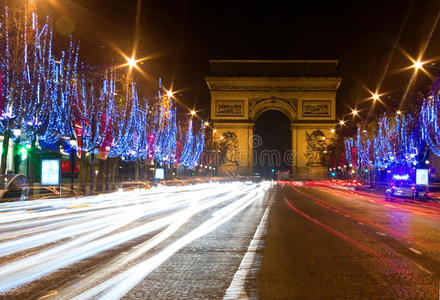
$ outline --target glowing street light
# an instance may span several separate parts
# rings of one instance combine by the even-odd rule
[[[195,110],[191,110],[190,112],[191,116],[195,116],[196,115],[196,111]]]
[[[396,110],[396,114],[399,115],[402,113],[399,109],[397,112]]]
[[[138,65],[138,63],[144,61],[145,59],[146,58],[136,59],[134,56],[130,57],[124,55],[126,62],[126,63],[120,66],[124,67],[122,66],[128,66],[129,70],[129,72],[134,68],[140,71],[141,70]]]
[[[173,95],[173,92],[170,90],[167,91],[167,95],[170,99]]]
[[[372,96],[373,100],[376,101],[380,99],[380,97],[378,93],[374,93]]]
[[[137,61],[133,58],[127,58],[127,65],[131,68],[133,68],[137,66]]]
[[[331,133],[335,133],[335,129],[332,128],[330,131]]]
[[[204,123],[205,128],[206,127],[209,126],[209,122],[207,121],[205,122]]]
[[[412,68],[413,67],[416,71],[422,68],[424,63],[425,62],[422,62],[419,60],[415,61],[414,61]]]
[[[344,120],[340,120],[339,123],[340,125],[344,125],[345,123],[345,121]]]
[[[359,113],[360,112],[356,109],[353,109],[352,112],[353,116],[357,116]]]

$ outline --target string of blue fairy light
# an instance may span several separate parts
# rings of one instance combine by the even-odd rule
[[[17,143],[56,145],[61,141],[75,137],[78,141],[76,149],[89,153],[98,153],[104,146],[110,157],[119,156],[126,160],[144,159],[151,158],[162,164],[179,164],[192,168],[196,165],[204,146],[204,135],[202,125],[194,136],[192,121],[186,132],[178,135],[177,126],[177,105],[171,98],[162,96],[162,86],[160,82],[158,99],[139,99],[135,82],[130,82],[126,91],[124,108],[116,105],[116,94],[117,77],[114,70],[99,75],[93,74],[79,59],[79,44],[70,39],[68,47],[57,56],[52,46],[53,30],[49,17],[40,24],[38,16],[32,11],[31,21],[23,17],[24,26],[14,28],[17,32],[11,33],[12,21],[7,6],[0,20],[0,53],[2,60],[0,67],[2,83],[0,91],[3,100],[0,118],[0,134],[11,136]],[[182,143],[183,148],[181,160],[177,161],[177,143]],[[19,45],[23,48],[19,55],[12,56],[11,48]],[[11,134],[16,129],[21,129],[21,134],[17,135]],[[17,43],[17,38],[24,36],[23,43]],[[154,108],[151,103],[160,101]]]

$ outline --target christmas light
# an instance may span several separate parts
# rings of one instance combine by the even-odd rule
[[[172,90],[165,91],[159,81],[158,97],[153,99],[139,98],[135,82],[123,83],[121,89],[114,69],[99,72],[79,60],[79,45],[71,39],[65,50],[52,48],[53,31],[49,17],[40,24],[38,16],[32,11],[32,19],[27,18],[18,10],[11,16],[6,6],[0,20],[0,100],[0,134],[13,137],[14,141],[30,149],[34,143],[37,148],[41,146],[62,151],[66,148],[85,152],[86,156],[92,153],[106,152],[111,157],[118,156],[125,160],[132,161],[136,159],[154,159],[161,164],[171,164],[180,163],[189,168],[195,167],[204,148],[204,127],[210,126],[208,122],[198,124],[200,129],[195,130],[192,118],[188,122],[187,130],[177,131],[177,106],[172,100]],[[137,68],[138,59],[132,58],[126,58],[129,68]],[[191,116],[195,116],[197,111],[191,110]]]

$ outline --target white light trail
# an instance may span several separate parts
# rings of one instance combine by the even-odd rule
[[[113,193],[113,199],[108,195],[82,198],[78,201],[67,200],[41,200],[32,207],[45,207],[52,206],[54,210],[34,213],[28,212],[18,213],[14,210],[10,212],[4,212],[2,216],[10,216],[8,221],[0,226],[0,240],[8,239],[0,245],[0,257],[40,246],[47,247],[36,253],[0,266],[0,293],[19,287],[57,270],[139,237],[162,230],[152,238],[144,242],[136,249],[127,254],[122,255],[113,262],[91,274],[89,282],[96,284],[98,279],[114,271],[160,244],[196,214],[224,203],[228,205],[213,214],[213,219],[220,223],[206,228],[213,231],[229,215],[233,216],[253,202],[248,193],[254,189],[255,185],[244,186],[240,183],[206,184],[182,187],[159,187],[149,191]],[[65,213],[67,207],[74,204],[78,206]],[[258,187],[255,193],[261,193],[262,187]],[[58,243],[48,248],[48,243]],[[23,207],[31,207],[27,202]],[[20,207],[15,203],[15,209]],[[154,215],[161,216],[152,219]],[[8,209],[7,205],[2,209]],[[72,295],[78,295],[77,291]],[[69,293],[68,287],[65,292]],[[231,205],[226,203],[232,201]]]
[[[246,208],[256,200],[261,198],[264,192],[264,187],[258,187],[251,193],[249,193],[240,199],[220,210],[221,212],[213,214],[212,218],[205,222],[189,233],[180,238],[152,257],[146,260],[95,287],[79,295],[72,299],[89,299],[97,296],[101,299],[119,299],[124,295],[144,278],[177,252],[179,250],[198,238],[214,230],[221,225],[225,223]]]

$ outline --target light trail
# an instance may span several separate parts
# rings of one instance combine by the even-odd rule
[[[0,293],[19,292],[20,287],[81,261],[140,237],[148,238],[127,251],[116,255],[108,262],[83,275],[80,286],[65,286],[50,297],[72,298],[81,293],[89,293],[104,283],[124,276],[124,285],[114,284],[99,291],[112,298],[118,298],[133,287],[132,283],[142,279],[177,251],[189,243],[220,226],[262,197],[268,185],[233,183],[225,184],[211,183],[180,187],[158,187],[148,191],[143,190],[117,193],[73,199],[57,199],[1,204],[0,208],[3,212],[0,227],[0,252],[3,262],[0,268]],[[185,234],[169,246],[162,245],[169,238],[200,213],[210,213],[210,219],[189,233]],[[138,264],[135,269],[122,272],[130,263],[142,259],[151,249],[159,247],[160,252]],[[144,266],[140,273],[138,265]]]
[[[187,205],[187,199],[174,199],[167,202],[167,207],[164,207],[162,203],[158,202],[152,203],[153,204],[148,203],[144,205],[137,205],[135,211],[130,207],[120,210],[116,208],[110,212],[106,211],[93,214],[90,221],[74,225],[61,228],[56,230],[35,235],[21,239],[9,241],[1,244],[0,247],[0,257],[6,255],[42,245],[67,238],[74,234],[78,235],[92,230],[108,226],[114,230],[126,225],[140,218],[159,213],[163,213]],[[200,197],[200,194],[196,194],[192,197]],[[111,216],[105,216],[109,214]],[[122,222],[119,220],[125,220]],[[116,224],[116,226],[111,225]]]
[[[440,246],[430,241],[425,241],[412,236],[409,232],[405,232],[398,228],[394,228],[375,222],[371,221],[365,216],[353,214],[347,207],[340,207],[336,208],[334,203],[332,204],[323,202],[323,199],[329,200],[327,198],[317,197],[312,194],[304,192],[297,188],[292,187],[295,191],[304,197],[314,201],[315,204],[323,208],[356,221],[359,225],[366,225],[382,231],[386,231],[394,237],[399,238],[403,241],[415,244],[428,249],[433,249],[440,250]],[[345,191],[338,191],[328,188],[317,188],[318,191],[332,194],[332,196],[337,196],[351,201],[356,199],[359,201],[365,201],[365,199],[354,198],[360,193],[372,198],[377,199],[379,195],[376,195],[358,191],[354,192],[349,190]],[[383,200],[368,200],[366,201],[371,201],[377,205],[386,205],[392,211],[396,211],[419,215],[421,214],[413,207],[408,207],[408,210],[402,208],[398,206],[393,206],[388,204]],[[347,196],[347,194],[351,194],[351,196]],[[425,216],[428,218],[431,216]]]
[[[144,278],[177,252],[179,250],[198,238],[214,230],[218,227],[226,222],[246,208],[256,200],[263,196],[265,189],[262,187],[255,188],[253,192],[245,195],[244,197],[223,208],[218,211],[207,221],[179,239],[154,256],[140,263],[118,275],[83,293],[74,298],[76,300],[85,299],[89,299],[97,296],[101,299],[119,299],[140,282]]]
[[[176,217],[176,221],[164,230],[149,240],[140,245],[134,250],[128,253],[121,254],[120,257],[112,261],[112,262],[93,272],[86,277],[81,279],[81,286],[77,286],[73,285],[60,292],[61,297],[60,299],[65,297],[70,298],[74,297],[76,295],[87,286],[91,288],[104,277],[121,268],[143,255],[153,247],[155,247],[176,231],[188,220],[194,215],[200,212],[222,203],[228,201],[238,198],[251,191],[254,187],[252,187],[242,190],[232,192],[224,196],[212,201],[208,201],[206,204],[191,205],[187,210],[183,212],[181,217]]]

